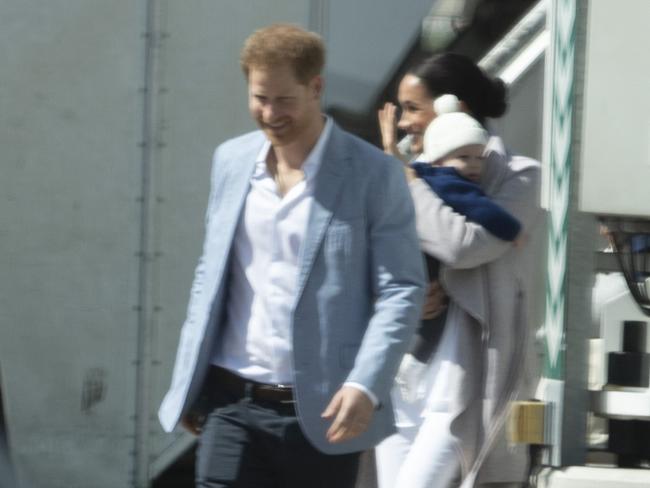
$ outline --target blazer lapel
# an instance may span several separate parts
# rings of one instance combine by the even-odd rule
[[[219,249],[227,255],[231,247],[238,221],[249,189],[251,177],[256,165],[256,159],[265,139],[261,136],[259,144],[251,144],[242,150],[231,156],[233,160],[227,165],[219,187],[223,193],[215,214],[211,217],[216,225],[210,225],[211,241],[214,245],[213,249]],[[216,262],[224,263],[226,259],[221,259]],[[227,240],[222,239],[224,235],[228,236]]]
[[[323,157],[320,168],[316,176],[313,200],[305,235],[295,303],[299,301],[316,256],[324,237],[328,225],[337,206],[349,155],[345,149],[345,135],[334,123]]]

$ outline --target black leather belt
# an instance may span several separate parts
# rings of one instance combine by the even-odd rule
[[[208,381],[213,382],[220,388],[223,388],[232,394],[240,398],[245,396],[249,392],[251,399],[256,400],[285,404],[294,404],[293,389],[291,386],[267,384],[246,379],[226,369],[216,366],[212,366],[209,371]]]

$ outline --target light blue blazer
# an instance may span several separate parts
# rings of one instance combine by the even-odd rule
[[[389,394],[398,365],[419,320],[424,287],[423,264],[415,229],[413,205],[400,163],[362,140],[343,131],[334,124],[316,180],[313,203],[308,223],[292,319],[294,380],[298,417],[303,431],[312,444],[323,452],[334,454],[367,449],[394,431],[392,407]],[[247,193],[257,157],[265,140],[264,133],[257,131],[228,141],[217,148],[214,156],[203,253],[195,272],[186,321],[182,328],[171,385],[159,409],[159,418],[164,430],[171,431],[197,399],[209,365],[213,347],[224,321],[228,288],[229,261],[234,234]],[[320,417],[334,394],[345,381],[356,382],[371,390],[381,402],[367,431],[355,439],[339,444],[328,444],[325,435],[330,423]]]

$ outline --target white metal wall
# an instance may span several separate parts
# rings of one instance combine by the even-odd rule
[[[325,2],[326,7],[322,33],[326,37],[329,53],[329,59],[326,71],[326,82],[325,105],[330,106],[338,106],[354,112],[361,112],[368,109],[368,105],[374,103],[377,90],[385,86],[393,72],[403,60],[413,42],[417,42],[423,19],[438,0],[409,0],[405,2],[390,0],[329,0]]]
[[[526,70],[508,87],[508,110],[502,118],[490,121],[491,126],[502,136],[508,147],[513,153],[525,155],[542,161],[543,111],[544,83],[544,56],[543,54],[533,60]]]
[[[21,477],[35,487],[127,487],[131,465],[135,411],[133,366],[137,328],[139,216],[140,209],[142,98],[144,40],[141,36],[145,14],[143,2],[84,0],[5,0],[0,3],[0,63],[2,70],[0,101],[0,146],[2,150],[0,203],[0,360],[4,382],[2,386],[13,457]]]
[[[588,5],[584,107],[582,126],[582,140],[580,202],[581,210],[601,214],[627,215],[648,218],[650,214],[650,93],[650,58],[646,50],[650,42],[650,31],[647,25],[650,14],[650,3],[646,0],[627,0],[623,2],[611,2],[607,0],[589,0]]]

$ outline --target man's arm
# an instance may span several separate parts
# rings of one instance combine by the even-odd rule
[[[339,442],[353,437],[364,431],[372,417],[373,406],[369,397],[359,389],[349,385],[355,383],[370,391],[381,401],[389,396],[399,364],[420,317],[425,283],[423,261],[419,248],[415,229],[413,205],[400,164],[391,158],[388,164],[383,160],[381,167],[385,170],[373,172],[374,180],[370,187],[374,189],[368,196],[367,214],[372,293],[375,298],[373,311],[353,368],[346,380],[346,384],[335,395],[322,416],[335,419],[328,432],[329,442]]]
[[[383,165],[384,171],[375,173],[376,180],[371,187],[377,189],[368,195],[369,258],[370,262],[372,294],[375,298],[373,313],[356,359],[354,367],[346,381],[362,384],[380,398],[388,398],[398,366],[419,321],[426,283],[423,257],[418,245],[413,204],[400,164],[391,159],[390,163]]]

